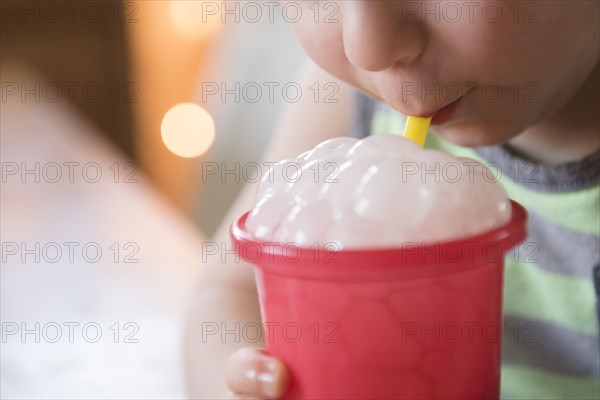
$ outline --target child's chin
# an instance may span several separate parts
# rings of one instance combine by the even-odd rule
[[[433,132],[448,141],[454,144],[465,147],[476,147],[497,145],[505,143],[513,136],[505,129],[501,129],[484,124],[468,123],[463,124],[458,124],[446,127],[440,126],[434,128]]]

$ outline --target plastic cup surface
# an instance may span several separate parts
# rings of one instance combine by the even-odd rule
[[[286,398],[354,399],[409,399],[464,398],[499,399],[503,271],[505,254],[526,237],[526,212],[518,203],[512,202],[512,218],[507,224],[479,235],[440,243],[408,243],[396,248],[366,249],[336,251],[329,247],[301,248],[290,243],[256,242],[245,228],[246,213],[232,224],[231,236],[239,256],[255,265],[256,279],[263,321],[263,336],[268,352],[281,359],[291,371],[291,383]]]

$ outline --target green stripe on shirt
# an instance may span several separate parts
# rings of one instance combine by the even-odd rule
[[[551,373],[523,366],[510,365],[501,367],[501,399],[558,399],[562,400],[569,399],[598,399],[600,392],[600,381],[596,379],[586,378],[578,378],[566,375]]]
[[[596,297],[593,283],[589,280],[553,273],[542,269],[532,264],[521,262],[515,262],[508,257],[505,264],[504,313],[508,315],[513,315],[528,318],[545,320],[563,325],[575,331],[589,335],[598,335],[598,325],[595,310]]]
[[[532,208],[555,224],[574,231],[596,235],[600,235],[600,185],[595,186],[587,189],[571,192],[561,193],[546,193],[533,191],[515,183],[507,179],[501,179],[502,184],[511,198],[513,198],[527,208]],[[578,204],[580,207],[574,208],[572,204]]]

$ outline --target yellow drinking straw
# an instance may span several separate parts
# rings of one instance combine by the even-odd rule
[[[404,131],[404,137],[413,141],[419,145],[420,147],[424,147],[428,131],[430,124],[432,118],[424,118],[420,117],[408,116]]]

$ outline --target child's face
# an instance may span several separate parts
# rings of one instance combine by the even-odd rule
[[[386,102],[403,114],[426,116],[444,107],[433,120],[431,130],[458,144],[469,146],[495,144],[505,142],[558,111],[576,95],[599,62],[599,2],[595,0],[578,2],[568,1],[397,1],[353,1],[321,2],[319,15],[315,10],[315,2],[304,2],[304,12],[311,17],[302,18],[295,29],[305,50],[325,70],[369,94]],[[330,18],[326,18],[336,8],[337,12]]]

